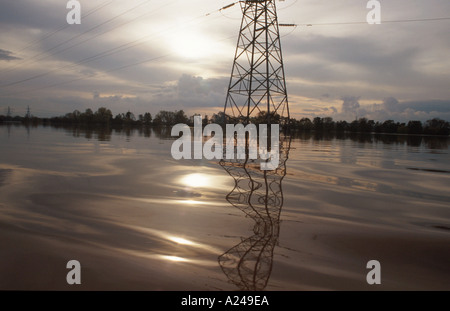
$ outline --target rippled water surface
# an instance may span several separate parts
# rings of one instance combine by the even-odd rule
[[[170,153],[172,141],[164,130],[103,130],[61,129],[46,127],[29,128],[3,125],[0,129],[0,289],[74,289],[66,284],[66,262],[77,259],[82,265],[82,289],[161,290],[295,290],[450,289],[450,173],[449,138],[392,136],[360,136],[330,137],[306,134],[282,140],[281,164],[277,171],[260,172],[256,165],[202,160],[173,160]],[[366,283],[367,261],[377,259],[382,266],[382,284],[375,288]]]

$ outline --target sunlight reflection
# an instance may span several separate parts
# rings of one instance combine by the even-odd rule
[[[211,178],[207,175],[198,173],[195,173],[184,176],[181,180],[181,183],[187,186],[196,188],[201,187],[205,187],[211,184],[212,183]]]
[[[169,261],[178,262],[189,262],[189,260],[184,258],[175,256],[171,256],[161,255],[161,259],[162,258]]]
[[[214,254],[221,250],[219,250],[209,245],[200,243],[194,242],[185,238],[167,235],[169,236],[164,237],[169,240],[178,244],[192,247],[204,250]]]
[[[166,198],[146,198],[132,197],[112,195],[104,195],[104,197],[120,200],[129,201],[133,201],[151,204],[166,205],[170,205],[175,206],[179,204],[194,205],[214,206],[217,207],[224,206],[228,206],[226,202],[212,201],[201,201],[188,199],[182,200]]]
[[[192,170],[189,172],[183,171],[185,172],[177,171],[175,174],[178,176],[175,181],[177,184],[181,185],[186,189],[183,191],[192,191],[192,189],[196,189],[196,191],[210,190],[214,190],[223,191],[224,187],[226,189],[233,186],[228,176],[211,169],[207,167],[198,167],[193,173]]]
[[[176,200],[175,202],[183,204],[194,205],[215,205],[207,202],[198,201],[194,200]]]
[[[184,245],[195,245],[195,243],[186,239],[178,237],[168,237],[168,239],[176,243]]]

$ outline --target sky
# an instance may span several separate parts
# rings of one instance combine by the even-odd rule
[[[69,11],[66,0],[0,0],[0,114],[6,114],[9,106],[13,115],[25,115],[28,105],[33,115],[41,117],[57,116],[76,110],[83,111],[88,108],[108,107],[115,114],[130,111],[137,115],[148,111],[154,115],[160,110],[183,110],[189,115],[196,113],[211,115],[223,110],[242,14],[239,5],[219,11],[234,0],[80,0],[82,17],[81,25],[69,25],[65,19]],[[351,120],[364,117],[378,121],[392,119],[399,122],[414,120],[424,121],[437,117],[450,122],[450,0],[381,0],[381,25],[366,24],[367,0],[286,0],[276,2],[279,23],[297,23],[297,27],[281,27],[280,31],[291,117],[298,118],[331,117],[336,120]]]

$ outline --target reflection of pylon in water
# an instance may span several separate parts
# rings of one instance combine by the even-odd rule
[[[264,118],[264,122],[268,124],[275,123],[280,123],[279,116],[282,124],[289,120],[289,111],[284,69],[275,0],[247,0],[240,3],[243,15],[232,71],[227,94],[224,111],[226,116],[236,118],[235,121],[248,123],[250,118],[258,116]]]
[[[241,210],[256,222],[253,229],[254,235],[244,240],[220,256],[218,260],[223,271],[231,282],[242,290],[263,290],[267,285],[272,270],[273,254],[274,248],[278,241],[281,209],[283,205],[282,181],[286,173],[286,166],[290,145],[290,139],[280,140],[280,164],[277,170],[269,171],[261,171],[250,159],[229,161],[223,160],[219,163],[233,178],[235,182],[235,187],[226,197],[227,201],[235,207]]]

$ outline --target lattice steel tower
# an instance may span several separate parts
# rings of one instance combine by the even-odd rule
[[[284,69],[275,0],[248,0],[240,2],[243,15],[234,61],[224,109],[224,114],[238,122],[248,123],[252,117],[258,116],[264,119],[264,123],[286,123],[289,119],[289,111]],[[273,117],[277,115],[281,117],[281,121]]]

